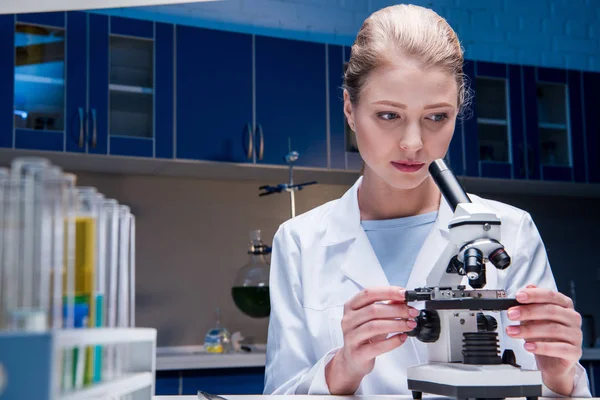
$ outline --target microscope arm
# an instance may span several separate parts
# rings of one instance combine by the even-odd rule
[[[454,244],[450,242],[443,251],[437,262],[426,279],[426,287],[455,287],[461,284],[464,276],[457,273],[448,273],[449,261],[458,253],[458,247]]]

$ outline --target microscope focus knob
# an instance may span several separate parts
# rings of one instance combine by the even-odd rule
[[[495,332],[498,326],[497,321],[493,316],[482,314],[484,313],[477,313],[477,324],[478,332]]]
[[[437,341],[440,335],[441,328],[440,327],[440,319],[438,313],[433,310],[421,310],[419,315],[416,319],[417,325],[413,330],[407,333],[408,336],[415,337],[420,341],[426,343],[431,343]]]

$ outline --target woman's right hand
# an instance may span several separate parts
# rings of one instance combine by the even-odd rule
[[[406,341],[407,336],[404,332],[412,331],[416,325],[414,318],[419,315],[419,311],[405,303],[404,288],[389,286],[366,289],[360,292],[345,304],[342,325],[344,344],[325,368],[325,377],[331,394],[353,394],[364,377],[373,370],[376,357],[400,346]]]

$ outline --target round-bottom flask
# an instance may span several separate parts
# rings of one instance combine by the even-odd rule
[[[232,296],[235,303],[239,310],[245,314],[253,318],[264,318],[269,316],[270,312],[269,281],[269,265],[265,257],[272,250],[262,242],[260,238],[260,230],[250,231],[250,242],[248,250],[248,261],[237,273],[232,290]]]

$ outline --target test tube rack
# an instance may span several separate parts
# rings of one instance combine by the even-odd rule
[[[38,332],[0,332],[0,400],[66,400],[117,399],[125,396],[130,400],[151,400],[154,392],[156,342],[157,330],[152,328],[87,328],[85,329],[61,329]],[[87,386],[83,388],[64,391],[60,388],[61,361],[64,351],[78,347],[120,345],[124,347],[122,363],[122,373],[117,377]]]

